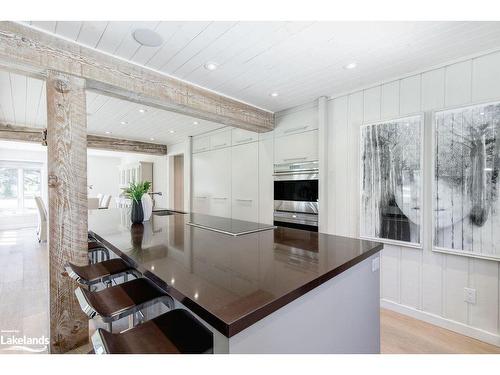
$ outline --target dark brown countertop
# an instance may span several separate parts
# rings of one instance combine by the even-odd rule
[[[210,223],[211,218],[204,215],[180,214],[165,216],[153,215],[151,220],[142,225],[130,226],[129,215],[126,209],[111,209],[89,211],[89,229],[115,253],[130,263],[187,307],[227,337],[232,336],[321,284],[381,250],[382,244],[374,242],[305,231],[283,227],[242,235],[237,237],[187,225],[190,221]],[[214,223],[221,223],[221,218],[213,218]],[[242,221],[236,226],[241,229]]]

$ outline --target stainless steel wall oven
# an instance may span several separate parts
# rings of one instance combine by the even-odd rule
[[[303,163],[276,164],[274,171],[274,224],[276,225],[309,230],[318,232],[318,179],[319,175],[318,170],[318,162],[301,162]]]

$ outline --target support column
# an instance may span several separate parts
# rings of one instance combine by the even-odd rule
[[[49,274],[50,288],[49,295],[50,353],[63,353],[82,345],[88,341],[88,320],[79,307],[74,292],[76,285],[70,278],[64,275],[64,265],[69,261],[78,265],[88,264],[87,247],[88,213],[87,208],[87,140],[85,83],[84,79],[49,70],[46,83],[47,91],[47,131],[49,231]]]
[[[318,136],[319,158],[319,231],[323,233],[328,233],[328,156],[328,120],[327,97],[322,96],[318,100]]]

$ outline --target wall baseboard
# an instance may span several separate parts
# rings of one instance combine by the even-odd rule
[[[459,333],[484,342],[500,347],[500,335],[496,334],[458,322],[427,312],[403,305],[397,303],[386,299],[381,299],[381,307],[418,319],[437,326]]]

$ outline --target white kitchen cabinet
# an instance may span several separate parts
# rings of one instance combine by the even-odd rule
[[[214,216],[231,217],[231,148],[225,148],[218,150],[211,151],[208,153],[210,167],[208,180],[209,188],[209,214]]]
[[[232,176],[231,180],[232,192],[232,218],[235,219],[258,222],[259,216],[258,202],[259,194],[258,154],[259,146],[256,142],[231,147],[232,155],[231,161],[232,165],[231,171]]]
[[[195,153],[206,151],[210,150],[210,138],[209,136],[206,136],[202,137],[197,137],[193,138],[192,145],[192,152]]]
[[[261,141],[269,139],[274,139],[274,131],[269,131],[267,132],[263,132],[258,134],[258,138],[260,142]]]
[[[276,119],[276,126],[274,133],[276,138],[293,134],[301,133],[309,131],[318,129],[318,112],[317,107],[310,107],[302,110],[287,114],[281,116]]]
[[[193,178],[192,183],[193,195],[192,208],[193,212],[198,213],[209,214],[210,204],[210,200],[211,172],[210,172],[212,168],[210,154],[209,152],[201,152],[203,153],[193,154],[192,159],[192,164]]]
[[[231,146],[231,130],[224,130],[226,131],[221,131],[210,135],[210,149],[213,150]]]
[[[259,177],[259,223],[273,224],[274,198],[273,162],[274,156],[274,139],[269,138],[259,141],[259,165],[258,169]]]
[[[274,147],[275,148],[274,155],[274,160],[275,164],[300,162],[307,161],[313,161],[318,160],[318,130],[303,133],[290,135],[277,138],[275,138]]]
[[[242,129],[240,129],[234,128],[236,129],[232,129],[232,145],[238,145],[257,141],[258,139],[258,133]]]

